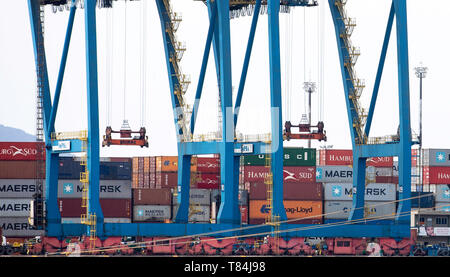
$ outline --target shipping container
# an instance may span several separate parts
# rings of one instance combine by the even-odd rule
[[[386,183],[395,184],[399,184],[399,177],[397,176],[376,176],[375,181],[377,183]]]
[[[450,149],[424,149],[423,152],[423,161],[425,166],[450,167]]]
[[[288,200],[299,200],[320,201],[323,199],[323,192],[322,194],[323,189],[321,183],[285,183],[283,186],[283,199]]]
[[[32,179],[0,179],[0,198],[32,198],[33,194],[37,193],[41,193],[45,191],[43,187],[36,185],[36,180]]]
[[[45,230],[37,230],[28,223],[28,217],[0,217],[0,227],[3,233],[3,236],[7,237],[29,237],[29,238],[37,236],[45,236]]]
[[[197,166],[196,170],[197,172],[206,173],[219,173],[220,171],[220,158],[200,157],[198,157],[197,160]]]
[[[200,189],[220,189],[220,183],[221,179],[220,178],[220,174],[202,173],[196,173],[198,174],[193,173],[192,175],[192,179],[196,178],[195,179],[195,183],[191,186]]]
[[[320,155],[324,155],[324,158],[320,158],[320,165],[346,165],[348,166],[353,165],[353,155],[352,150],[339,150],[332,149],[328,150],[324,150],[320,152]],[[367,159],[366,166],[384,167],[391,167],[393,164],[393,157],[372,157]]]
[[[99,187],[99,198],[122,199],[131,199],[131,181],[123,180],[100,180]],[[83,185],[80,180],[58,180],[58,198],[82,198]]]
[[[435,204],[435,198],[434,193],[430,192],[411,192],[411,208],[433,208]],[[398,195],[396,199],[399,199]]]
[[[156,179],[155,187],[158,188],[176,188],[178,183],[178,173],[176,172],[157,172],[155,175],[155,181]]]
[[[373,220],[375,219],[370,219],[370,221],[364,221],[364,224],[367,225],[390,225],[394,223],[394,220],[385,219]],[[347,222],[347,219],[327,219],[325,218],[323,222],[326,224],[341,225],[345,222]],[[340,224],[335,224],[338,223]]]
[[[297,219],[306,218],[310,220],[314,219],[318,220],[318,224],[322,219],[322,201],[302,201],[284,200],[283,202],[288,220],[293,219]],[[270,208],[267,208],[267,201],[261,200],[250,200],[249,205],[249,219],[264,219],[270,215]],[[295,221],[295,223],[305,223],[303,222]]]
[[[434,166],[424,166],[423,169],[423,184],[450,184],[450,167],[442,166],[438,167]]]
[[[132,166],[130,162],[116,162],[100,161],[100,180],[132,180],[132,173],[138,173],[138,171],[133,171]],[[58,173],[59,179],[80,179],[80,173],[84,171],[84,166],[81,165],[79,158],[64,157],[59,159],[59,171]]]
[[[267,178],[268,177],[270,168],[269,167],[261,166],[243,166],[243,181],[246,182],[264,182],[265,178]]]
[[[210,223],[211,217],[211,206],[207,205],[191,204],[189,207],[188,218],[188,222],[193,223],[197,222],[202,223]],[[179,205],[175,205],[173,208],[173,214],[175,217],[178,211]]]
[[[316,166],[316,150],[308,148],[283,148],[283,166]],[[263,155],[244,155],[243,162],[245,166],[251,165],[252,166],[264,166],[266,163],[266,155],[262,154]]]
[[[169,205],[138,205],[133,207],[133,221],[138,222],[163,222],[166,220],[170,220],[171,218],[171,206]]]
[[[353,181],[353,168],[348,166],[317,166],[316,169],[316,182],[331,183],[349,183]]]
[[[9,199],[0,199],[0,217],[28,217],[30,214],[30,205],[31,199],[16,198],[13,198]]]
[[[189,200],[190,204],[210,205],[211,201],[211,191],[207,189],[196,189],[190,188],[190,198]],[[181,196],[179,194],[177,195],[173,194],[173,205],[176,205],[178,202],[177,198]]]
[[[0,142],[0,161],[34,161],[40,159],[45,161],[45,146],[43,142]]]
[[[382,219],[394,219],[396,212],[396,203],[392,202],[366,201],[364,209],[364,217],[368,218],[383,217]],[[352,209],[353,201],[324,201],[324,219],[347,219],[349,216]]]
[[[117,218],[131,218],[131,199],[100,199],[100,203],[104,217]],[[59,209],[62,217],[80,217],[81,215],[86,213],[86,209],[81,207],[82,202],[82,198],[59,198],[58,201]]]
[[[443,202],[450,203],[450,185],[437,185],[436,187],[436,191],[435,198],[436,202]]]
[[[39,166],[41,166],[41,176],[45,179],[45,162],[31,161],[20,161],[12,160],[10,161],[0,161],[0,179],[36,179],[38,176],[37,172]]]
[[[365,201],[392,201],[396,200],[396,184],[386,184],[372,183],[366,185],[365,192]],[[352,200],[353,187],[353,183],[323,183],[324,191],[324,201],[339,201]]]
[[[161,188],[163,189],[133,189],[133,205],[171,205],[172,197],[171,189],[165,188]]]

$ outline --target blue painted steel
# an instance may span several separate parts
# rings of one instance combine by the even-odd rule
[[[54,97],[49,123],[50,129],[54,129],[54,124],[57,112],[62,84],[64,76],[65,69],[70,42],[73,26],[76,10],[75,0],[72,0],[72,4],[70,10],[67,29],[60,66]],[[47,133],[48,137],[51,137],[51,133]]]
[[[190,128],[192,134],[194,134],[195,122],[197,117],[199,104],[200,104],[200,98],[202,94],[204,79],[208,62],[209,55],[216,21],[217,9],[213,9],[207,36],[207,40],[205,46],[204,54],[203,56],[200,74],[195,97],[193,109],[191,117]]]
[[[354,148],[353,151],[353,199],[352,209],[349,215],[348,220],[356,220],[364,218],[364,207],[365,199],[364,199],[366,168],[366,158],[362,157],[359,153],[357,148]]]
[[[32,38],[36,65],[37,79],[41,84],[41,90],[43,101],[44,132],[46,144],[49,144],[51,136],[47,135],[55,130],[48,124],[51,110],[51,101],[45,52],[40,15],[39,1],[29,0],[28,4]],[[47,210],[46,219],[47,224],[46,231],[49,232],[58,232],[58,229],[52,229],[53,224],[60,223],[60,214],[57,200],[58,162],[58,154],[52,154],[50,149],[46,148],[46,169],[45,204]]]
[[[397,44],[398,79],[399,99],[400,145],[400,149],[398,158],[399,162],[399,175],[400,199],[396,219],[399,224],[403,224],[410,225],[410,217],[408,213],[411,211],[411,201],[409,200],[411,195],[411,137],[410,114],[409,72],[408,51],[407,18],[407,13],[406,0],[393,0],[396,16]]]
[[[183,115],[181,110],[181,106],[175,94],[175,88],[180,85],[175,69],[171,61],[171,55],[175,54],[175,49],[171,42],[170,36],[166,30],[167,26],[170,26],[170,20],[168,12],[165,7],[163,0],[156,0],[157,7],[160,19],[162,34],[164,45],[166,61],[167,69],[169,77],[170,92],[173,111],[175,125],[177,137],[177,141],[180,142],[183,134],[183,129],[179,123],[179,119],[181,119]]]
[[[220,56],[219,35],[219,31],[218,16],[216,16],[215,23],[215,28],[213,38],[213,49],[215,60],[216,73],[218,86],[220,90]],[[213,12],[213,10],[217,10],[217,1],[215,1],[207,0],[207,5],[209,17],[211,19]],[[219,96],[220,98],[220,93]]]
[[[221,106],[223,114],[222,129],[222,140],[220,144],[221,178],[221,205],[218,213],[217,220],[219,223],[234,224],[240,224],[241,217],[238,205],[238,177],[239,171],[235,171],[238,158],[234,158],[234,130],[232,98],[232,93],[231,54],[230,31],[229,0],[217,0],[218,18],[218,24],[219,32],[218,32],[220,56],[220,88]]]
[[[273,215],[278,216],[280,220],[286,220],[287,218],[283,202],[283,151],[282,122],[281,95],[280,49],[279,26],[279,16],[280,2],[275,0],[268,0],[268,23],[270,74],[270,86],[271,108],[271,127],[272,141],[271,168],[273,176]]]
[[[190,179],[191,159],[191,155],[184,155],[179,153],[178,158],[178,193],[177,200],[180,205],[177,214],[175,218],[175,222],[180,223],[187,223],[189,214],[190,186]]]
[[[201,235],[215,237],[226,237],[231,235],[244,237],[265,236],[271,234],[273,228],[269,225],[247,225],[245,229],[238,230],[234,224],[213,224],[191,223],[184,224],[174,223],[106,223],[102,224],[106,237],[129,236],[166,236],[173,237]],[[280,227],[280,237],[309,237],[312,235],[319,237],[353,237],[357,238],[368,237],[384,237],[388,234],[395,238],[405,238],[410,236],[410,226],[394,224],[376,224],[371,223],[354,225],[341,222],[336,223],[307,225],[291,224],[282,224]],[[78,236],[83,230],[82,224],[58,224],[61,234],[66,237],[73,236]]]
[[[256,0],[250,31],[247,47],[242,70],[241,77],[237,94],[235,103],[234,114],[234,124],[236,128],[237,122],[244,88],[247,75],[250,58],[254,40],[260,10],[261,4],[261,0]]]
[[[99,199],[99,178],[100,174],[99,157],[99,118],[98,87],[97,64],[97,51],[96,28],[96,0],[85,0],[85,28],[86,50],[86,64],[87,96],[88,126],[88,133],[87,166],[89,173],[89,181],[88,212],[95,215],[97,219],[97,228],[96,232],[98,237],[103,238],[103,229],[102,225],[103,221],[103,214]]]
[[[393,22],[395,12],[394,10],[394,6],[392,3],[390,11],[383,44],[378,68],[371,100],[368,115],[366,120],[365,133],[368,137],[369,135],[372,121],[379,88],[383,71],[386,55],[390,39]]]

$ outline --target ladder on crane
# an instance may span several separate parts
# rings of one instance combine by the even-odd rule
[[[279,222],[280,216],[273,213],[273,209],[272,205],[273,201],[273,175],[271,167],[271,154],[267,153],[265,156],[265,166],[268,170],[268,173],[266,177],[264,182],[266,185],[266,209],[270,214],[266,215],[265,224],[273,226],[272,234],[273,238],[273,245],[277,252],[273,254],[278,254],[279,238],[279,228],[280,224]]]

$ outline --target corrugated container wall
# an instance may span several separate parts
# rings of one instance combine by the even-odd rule
[[[284,200],[283,202],[286,212],[288,220],[295,219],[305,219],[301,220],[290,221],[289,223],[301,224],[303,223],[307,224],[308,223],[318,224],[322,222],[322,201],[300,201]],[[253,219],[265,219],[270,213],[270,208],[267,207],[267,201],[261,200],[250,200],[249,209],[249,214],[250,222]],[[253,224],[252,222],[249,224]]]
[[[44,236],[45,232],[44,230],[37,230],[32,227],[28,222],[28,217],[0,217],[0,226],[5,237],[27,237]]]
[[[307,148],[283,148],[283,166],[316,166],[316,150]],[[250,165],[259,166],[264,166],[266,161],[265,160],[265,155],[246,155],[242,157],[244,166]]]
[[[35,179],[0,179],[0,198],[32,198],[33,194],[37,193],[41,193],[45,191],[45,183],[43,187],[37,187]]]
[[[396,184],[383,184],[371,183],[366,186],[365,191],[365,201],[396,201]],[[323,183],[324,191],[324,201],[339,201],[352,200],[353,187],[353,183]]]
[[[0,161],[33,161],[39,159],[38,149],[44,149],[42,157],[45,161],[45,150],[44,143],[40,142],[0,142]]]

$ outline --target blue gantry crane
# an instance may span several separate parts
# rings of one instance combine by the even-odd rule
[[[297,6],[316,7],[318,1],[302,0],[203,0],[209,15],[209,24],[194,103],[191,110],[183,97],[191,80],[180,69],[179,62],[185,49],[175,36],[180,19],[172,10],[170,0],[154,0],[160,18],[178,148],[178,196],[179,208],[174,223],[104,223],[99,197],[99,116],[96,23],[96,7],[113,8],[112,0],[84,0],[88,122],[88,132],[59,133],[54,128],[74,19],[77,11],[77,0],[28,0],[29,11],[35,57],[39,94],[42,99],[45,142],[46,148],[46,189],[45,193],[46,219],[46,236],[61,238],[89,234],[93,239],[118,236],[181,236],[216,232],[213,236],[243,235],[276,230],[289,237],[387,237],[402,238],[410,236],[410,206],[411,146],[408,57],[407,17],[406,0],[392,0],[392,2],[369,111],[365,116],[358,101],[365,83],[356,77],[354,66],[360,51],[351,44],[350,36],[355,25],[354,20],[348,17],[345,8],[347,0],[328,0],[335,30],[353,149],[353,208],[347,224],[317,226],[284,224],[287,218],[283,203],[283,148],[281,90],[279,12]],[[271,136],[267,139],[243,141],[238,138],[235,131],[253,45],[256,27],[262,6],[267,9],[270,70]],[[275,224],[260,225],[253,228],[240,229],[240,213],[238,207],[238,189],[239,160],[243,155],[267,154],[271,171],[269,183],[273,188],[270,206],[273,219],[277,219]],[[381,156],[399,156],[399,183],[401,188],[397,215],[392,224],[377,225],[364,223],[364,198],[366,158]],[[221,167],[221,203],[216,224],[188,223],[191,156],[204,154],[219,154]],[[369,134],[394,17],[396,21],[397,41],[398,85],[400,124],[398,136],[370,139]],[[59,153],[80,152],[85,154],[86,163],[85,170],[80,177],[84,185],[86,210],[82,224],[62,224],[57,202],[58,164]],[[66,4],[70,9],[62,57],[53,99],[50,93],[43,36],[43,23],[42,12],[45,5],[61,6]],[[196,122],[211,45],[213,49],[219,89],[220,107],[223,116],[220,136],[210,139],[199,139],[194,135]],[[230,27],[230,16],[250,10],[253,15],[235,105],[232,99]]]

